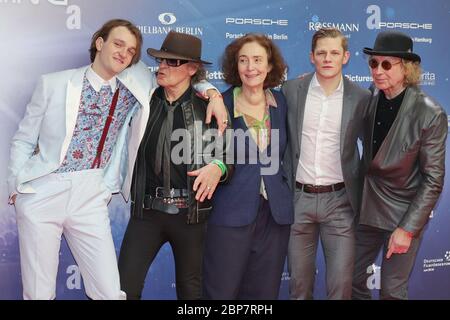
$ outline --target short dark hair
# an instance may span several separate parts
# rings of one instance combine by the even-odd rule
[[[91,41],[90,50],[89,48],[91,62],[94,62],[97,52],[96,44],[96,40],[101,37],[106,42],[110,33],[114,28],[122,26],[127,28],[136,38],[136,52],[133,57],[130,65],[137,63],[140,59],[142,43],[142,35],[140,31],[134,24],[127,20],[119,19],[113,19],[108,21],[98,30],[93,34]]]
[[[224,75],[225,82],[234,86],[241,86],[242,82],[239,76],[237,64],[238,64],[238,58],[239,51],[246,43],[255,42],[262,46],[266,50],[268,58],[268,62],[272,67],[271,71],[268,74],[264,82],[264,88],[268,88],[275,87],[282,84],[287,67],[279,49],[273,42],[273,41],[263,34],[249,33],[235,40],[227,46],[222,57],[222,71]]]
[[[335,28],[321,28],[315,32],[312,38],[311,48],[311,52],[315,53],[314,52],[315,48],[316,48],[317,42],[319,39],[328,38],[340,38],[342,47],[344,50],[344,52],[348,51],[348,39],[343,35],[341,31]]]

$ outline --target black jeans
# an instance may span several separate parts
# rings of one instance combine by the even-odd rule
[[[162,246],[168,241],[171,245],[175,261],[176,285],[177,298],[183,300],[193,300],[202,298],[202,270],[204,239],[206,228],[206,223],[186,225],[186,213],[181,213],[174,215],[164,213],[157,211],[145,211],[143,220],[131,217],[126,230],[120,251],[119,262],[121,289],[127,293],[127,300],[140,299],[148,269]]]

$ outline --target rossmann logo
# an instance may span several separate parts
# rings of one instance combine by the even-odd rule
[[[311,20],[308,24],[308,30],[311,31],[317,31],[322,28],[335,28],[342,32],[359,32],[359,24],[357,23],[341,22],[327,22],[321,21],[318,15],[312,15]]]
[[[366,22],[367,27],[369,30],[378,29],[413,29],[428,30],[432,30],[432,23],[403,22],[386,21],[382,21],[381,12],[381,8],[377,5],[371,5],[367,7],[366,13],[370,14]],[[387,14],[389,20],[395,17],[395,11],[389,7],[386,11],[386,16]]]
[[[259,18],[248,18],[232,17],[228,17],[224,19],[226,24],[247,25],[271,26],[288,26],[288,20],[286,19],[281,19]]]

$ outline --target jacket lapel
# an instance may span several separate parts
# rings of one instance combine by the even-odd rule
[[[129,146],[131,148],[136,148],[130,144],[137,143],[137,148],[145,132],[147,122],[149,117],[150,109],[150,100],[155,88],[157,87],[154,76],[150,72],[146,65],[139,61],[138,63],[126,69],[116,76],[122,83],[133,95],[137,100],[140,106],[137,112],[133,118],[133,126],[132,124],[133,137]]]
[[[281,125],[281,121],[279,116],[279,112],[277,112],[277,108],[270,106],[269,105],[270,123],[271,130],[279,130]],[[272,133],[270,133],[271,137],[269,145],[267,147],[267,154],[270,156],[272,153],[272,147],[274,142],[272,137]],[[275,144],[277,144],[278,149],[280,148],[279,143],[281,137],[278,137],[278,141],[275,141]],[[279,133],[282,131],[278,131]],[[279,103],[278,101],[277,104]]]
[[[76,70],[72,77],[67,84],[67,89],[65,105],[65,112],[66,116],[65,119],[65,136],[61,150],[60,157],[60,163],[63,161],[72,138],[74,129],[76,124],[82,91],[83,82],[84,76],[86,71],[89,66],[85,66]]]
[[[150,99],[150,94],[149,96],[150,91],[153,88],[147,88],[149,89],[147,92],[145,89],[146,87],[136,82],[139,79],[136,79],[131,75],[129,70],[127,69],[120,73],[117,77],[123,84],[133,95],[138,101],[140,105],[144,106],[149,105]]]
[[[280,121],[279,114],[280,113],[276,112],[276,108],[272,106],[270,106],[269,109],[270,119],[270,123],[271,129],[280,129]]]
[[[365,144],[365,148],[367,148],[368,152],[367,163],[371,163],[373,158],[373,137],[375,121],[376,111],[377,106],[379,98],[379,93],[378,89],[375,89],[373,98],[372,98],[370,103],[368,113],[369,111],[369,115],[367,119],[367,124],[369,127],[368,139]]]
[[[404,122],[408,120],[411,109],[414,105],[414,101],[416,100],[416,96],[413,90],[408,87],[397,115],[390,129],[378,151],[373,160],[374,163],[378,163],[386,158],[386,155],[390,148],[398,141],[403,139],[402,132],[401,128],[402,128]],[[372,133],[370,142],[372,142],[376,110],[377,104],[379,99],[375,99],[375,104],[373,105],[374,109],[371,120],[372,128]],[[373,151],[371,147],[371,157]]]
[[[306,100],[310,83],[315,73],[311,73],[306,76],[303,80],[299,82],[299,87],[297,91],[297,125],[293,127],[297,129],[297,136],[298,142],[297,146],[298,148],[297,150],[300,154],[301,147],[302,129],[303,125],[304,115]]]
[[[343,98],[342,115],[341,119],[340,142],[340,154],[342,155],[345,145],[345,136],[347,132],[348,124],[353,115],[355,108],[355,102],[351,93],[350,93],[348,80],[343,76],[343,83],[344,87]]]

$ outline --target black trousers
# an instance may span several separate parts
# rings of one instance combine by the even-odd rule
[[[177,298],[183,300],[193,300],[202,298],[202,270],[204,239],[206,228],[206,223],[187,225],[186,220],[186,213],[181,213],[176,215],[172,215],[156,211],[147,211],[144,215],[144,219],[140,219],[131,217],[126,230],[120,251],[119,262],[121,289],[127,293],[127,299],[134,300],[141,298],[147,273],[155,257],[163,245],[167,242],[171,245],[174,257],[175,265]]]
[[[249,225],[238,227],[221,226],[209,224],[206,238],[204,264],[204,298],[210,300],[274,300],[278,299],[280,284],[287,254],[290,225],[280,225],[275,222],[271,214],[269,202],[261,197],[259,209],[256,219]]]

